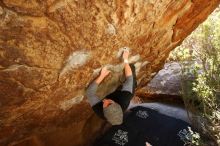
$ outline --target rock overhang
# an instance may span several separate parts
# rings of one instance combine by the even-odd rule
[[[29,1],[3,0],[0,3],[0,82],[1,93],[0,106],[1,124],[5,127],[10,127],[13,125],[12,131],[3,143],[9,143],[14,140],[22,138],[14,137],[15,134],[27,136],[36,131],[41,136],[45,124],[49,126],[48,131],[52,129],[56,131],[66,123],[66,128],[73,123],[81,122],[81,128],[86,127],[88,129],[94,126],[85,121],[94,116],[92,111],[88,104],[84,95],[84,90],[88,84],[94,77],[94,72],[103,66],[108,65],[118,75],[113,77],[111,86],[116,86],[119,82],[122,69],[120,65],[120,61],[117,57],[119,49],[126,46],[130,48],[135,63],[138,69],[138,77],[139,87],[146,85],[160,68],[161,69],[170,51],[182,42],[184,38],[192,32],[219,4],[220,0],[177,0],[157,0],[159,1],[145,0],[136,1],[130,0],[83,1],[73,0],[55,0],[41,1],[33,0]],[[100,121],[97,127],[92,128],[91,132],[95,134],[103,123]],[[24,130],[19,131],[19,127]],[[86,134],[81,132],[81,136]],[[78,140],[82,143],[86,141]]]

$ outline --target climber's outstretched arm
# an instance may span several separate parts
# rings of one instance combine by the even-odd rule
[[[133,80],[132,71],[130,66],[128,62],[129,52],[130,51],[125,50],[123,53],[123,57],[122,55],[124,62],[124,68],[126,80],[123,84],[122,89],[122,91],[129,91],[131,94],[133,91]]]
[[[86,95],[87,95],[90,105],[93,106],[102,100],[96,95],[97,88],[98,86],[110,72],[111,71],[109,71],[105,68],[104,67],[101,71],[100,75],[96,78],[96,80],[92,82],[89,86],[86,91]]]
[[[124,50],[124,51],[122,56],[124,64],[125,76],[127,77],[132,76],[132,71],[130,66],[128,62],[129,55],[129,51],[128,50]]]

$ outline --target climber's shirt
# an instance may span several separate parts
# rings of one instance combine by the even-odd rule
[[[134,78],[131,74],[131,76],[126,77],[126,81],[123,83],[122,88],[121,90],[117,90],[110,94],[105,97],[106,99],[110,99],[117,103],[121,106],[122,110],[125,111],[129,105],[131,98],[132,100],[134,88],[133,86],[134,84]],[[96,82],[92,82],[94,83],[90,84],[87,90],[87,95],[89,102],[93,109],[96,114],[102,118],[105,119],[103,111],[103,103],[101,99],[97,96],[96,97],[96,93],[98,85]]]
[[[119,104],[121,107],[123,111],[124,112],[127,108],[129,105],[131,98],[132,100],[133,94],[131,92],[125,91],[118,91],[118,90],[114,92],[113,93],[106,96],[105,98],[110,99]],[[101,101],[102,102],[98,102],[97,104],[92,107],[95,113],[102,118],[105,119],[103,111],[103,102]]]
[[[134,94],[135,88],[137,87],[136,76],[136,72],[134,64],[129,64],[131,68],[132,72],[132,75],[127,77],[126,78],[125,82],[122,84],[122,88],[120,89],[118,89],[112,93],[106,96],[105,98],[113,100],[113,101],[118,103],[121,107],[124,112],[128,107],[130,102]],[[94,111],[97,115],[104,119],[105,119],[103,111],[103,104],[102,100],[104,99],[99,98],[96,94],[97,88],[98,86],[96,82],[94,82],[88,86],[86,93],[87,93],[88,100]]]

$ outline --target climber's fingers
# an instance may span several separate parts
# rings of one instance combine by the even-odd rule
[[[104,77],[108,76],[111,71],[108,70],[107,67],[103,67],[100,74]]]
[[[152,146],[150,143],[146,142],[146,146]]]
[[[124,59],[128,59],[129,53],[129,49],[127,48],[123,48],[123,53],[122,58]]]

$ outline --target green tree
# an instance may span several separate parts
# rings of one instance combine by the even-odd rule
[[[183,43],[183,44],[171,53],[170,58],[179,61],[182,69],[182,91],[183,99],[185,103],[186,107],[193,115],[191,119],[194,124],[197,128],[201,130],[201,133],[205,133],[214,143],[213,145],[220,145],[220,81],[220,7],[215,12],[188,37]],[[212,143],[207,144],[212,146]]]

